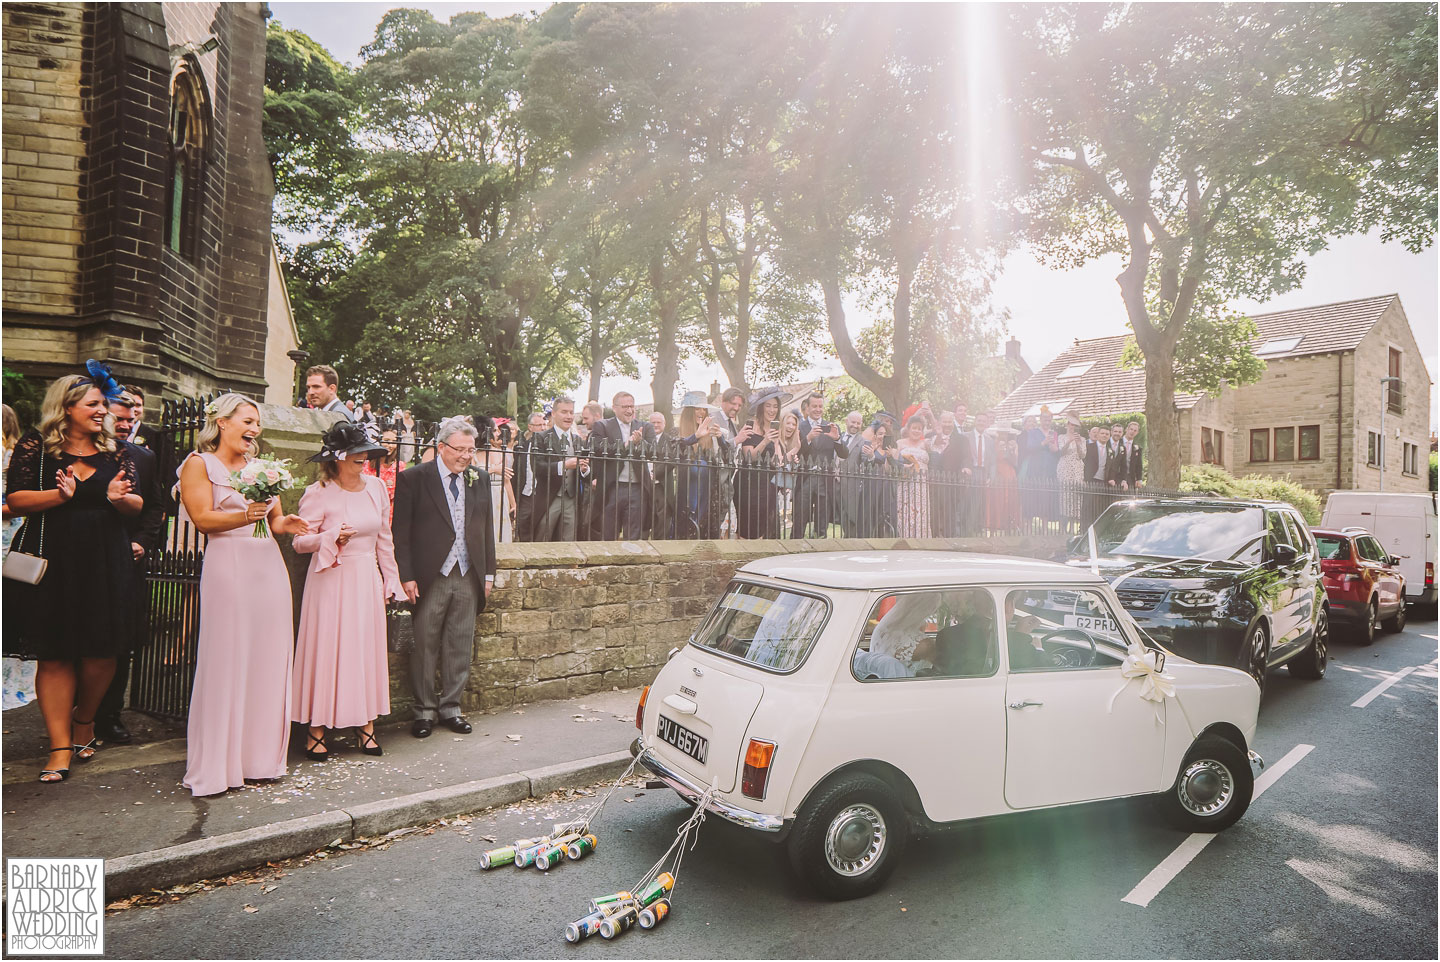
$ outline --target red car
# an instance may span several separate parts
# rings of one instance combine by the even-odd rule
[[[1332,621],[1350,623],[1357,631],[1360,644],[1371,645],[1382,622],[1390,630],[1398,632],[1404,628],[1406,620],[1405,581],[1396,559],[1388,553],[1376,538],[1363,528],[1352,527],[1339,530],[1311,529],[1320,551],[1322,575],[1329,601]]]

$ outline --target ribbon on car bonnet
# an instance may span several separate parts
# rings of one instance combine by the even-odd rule
[[[1138,683],[1140,698],[1152,702],[1157,726],[1164,721],[1161,706],[1167,698],[1176,698],[1175,678],[1162,672],[1160,653],[1139,644],[1131,644],[1121,668],[1121,675],[1125,680],[1112,696],[1107,707],[1107,713],[1111,713],[1115,702],[1124,691]]]

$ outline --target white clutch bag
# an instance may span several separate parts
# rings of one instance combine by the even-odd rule
[[[46,572],[49,563],[42,557],[12,550],[6,554],[3,564],[3,578],[34,585],[40,583]]]

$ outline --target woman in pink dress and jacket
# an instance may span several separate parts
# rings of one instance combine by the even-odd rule
[[[385,609],[386,598],[405,598],[396,567],[390,525],[390,500],[383,481],[362,471],[366,461],[386,450],[368,439],[360,425],[340,420],[323,435],[321,452],[309,460],[320,463],[323,479],[309,486],[300,500],[299,515],[309,523],[309,533],[293,539],[295,552],[314,554],[305,585],[293,678],[292,719],[310,726],[304,754],[315,761],[329,758],[326,729],[354,728],[358,747],[367,755],[383,754],[374,732],[374,718],[390,712]]]

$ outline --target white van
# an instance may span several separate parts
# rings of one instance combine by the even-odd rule
[[[1400,568],[1406,579],[1405,599],[1411,604],[1435,605],[1436,601],[1435,566],[1437,544],[1437,513],[1435,493],[1419,493],[1335,491],[1328,496],[1321,527],[1337,530],[1352,526],[1363,528],[1374,534],[1388,552],[1400,559]]]

